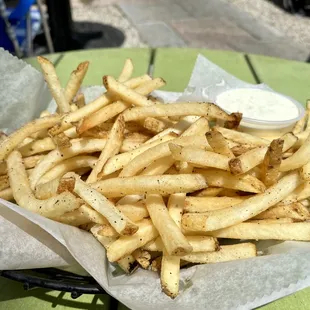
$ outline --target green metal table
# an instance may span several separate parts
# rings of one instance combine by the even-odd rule
[[[90,50],[48,55],[47,57],[54,63],[61,82],[65,84],[72,70],[82,61],[89,60],[90,64],[89,70],[84,82],[84,86],[101,84],[102,75],[111,75],[116,76],[120,73],[125,59],[129,57],[133,60],[135,67],[135,76],[150,72],[156,77],[162,77],[168,82],[164,90],[175,91],[183,91],[188,81],[197,56],[200,53],[227,71],[246,82],[255,83],[265,83],[277,91],[292,97],[304,104],[310,96],[310,64],[256,55],[247,55],[239,53],[223,51],[214,51],[202,49],[159,48],[161,49],[104,49]],[[83,295],[75,300],[71,299],[70,293],[66,293],[37,288],[29,291],[24,291],[22,284],[0,277],[0,310],[7,310],[21,309],[25,310],[36,309],[101,309],[106,310],[115,308],[112,298],[108,295]],[[310,309],[310,287],[294,294],[273,302],[260,308],[264,310],[272,310],[279,309],[283,310]],[[35,58],[25,59],[32,66],[39,68]],[[119,302],[118,310],[128,309]]]

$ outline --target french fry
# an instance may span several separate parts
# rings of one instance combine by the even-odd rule
[[[98,158],[94,156],[80,155],[78,156],[72,157],[65,160],[64,160],[52,168],[47,172],[40,178],[40,184],[44,184],[57,178],[61,177],[68,172],[72,171],[76,171],[77,169],[89,167],[92,168],[96,163],[98,159]]]
[[[268,149],[267,147],[257,147],[241,155],[236,158],[231,159],[229,162],[229,167],[232,174],[236,175],[243,174],[249,171],[263,162],[266,153]]]
[[[306,123],[307,123],[308,115],[307,111],[304,116],[296,123],[293,129],[293,134],[297,134],[304,131]]]
[[[167,156],[156,160],[142,171],[141,174],[142,175],[160,175],[165,173],[168,169],[172,167],[175,161],[171,156]]]
[[[190,163],[192,166],[204,168],[205,167],[210,167],[219,169],[229,171],[229,164],[228,166],[229,159],[227,156],[208,151],[203,150],[193,146],[183,147],[173,143],[170,143],[169,146],[172,156],[176,160],[178,160]]]
[[[221,188],[213,187],[209,187],[207,188],[190,194],[190,196],[199,197],[214,197],[221,193],[221,192],[223,189]]]
[[[75,101],[75,104],[78,108],[79,109],[83,107],[84,105],[85,107],[85,97],[83,93],[78,93],[80,94],[77,94],[74,103]]]
[[[281,163],[282,157],[282,153],[283,149],[284,141],[280,139],[276,139],[278,140],[273,140],[270,145],[264,159],[261,171],[261,178],[265,185],[268,187],[276,183],[280,175],[279,168]]]
[[[78,194],[81,198],[91,206],[98,212],[103,215],[117,232],[122,235],[132,235],[137,231],[138,227],[130,220],[118,209],[107,199],[101,194],[93,189],[81,180],[77,175],[73,173],[69,173],[64,176],[64,178],[75,178],[74,192]]]
[[[285,240],[310,241],[310,223],[304,222],[297,223],[265,223],[242,223],[229,227],[221,229],[216,231],[210,232],[210,235],[220,238],[240,239],[269,240],[267,239],[276,240]]]
[[[256,146],[243,145],[239,144],[237,145],[235,145],[231,147],[231,151],[233,152],[234,156],[239,156],[255,148]],[[230,141],[229,144],[231,144]]]
[[[228,172],[219,170],[211,169],[206,170],[202,169],[194,169],[194,173],[198,173],[203,175],[209,186],[222,187],[229,189],[241,190],[241,191],[253,193],[261,193],[265,191],[265,186],[261,181],[250,175],[234,176]]]
[[[234,116],[229,115],[217,106],[213,104],[209,103],[183,103],[179,103],[163,104],[158,104],[150,106],[145,105],[143,106],[132,108],[124,112],[124,117],[126,122],[130,121],[143,119],[147,117],[151,117],[174,116],[183,116],[188,115],[203,116],[211,119],[215,118],[223,120],[234,120]]]
[[[288,195],[287,196],[286,198],[282,200],[280,204],[283,205],[285,205],[300,201],[301,201],[310,197],[310,181],[306,181],[298,186],[293,192]]]
[[[53,115],[42,118],[40,118],[28,123],[5,138],[0,144],[0,161],[4,160],[7,156],[9,154],[26,138],[30,136],[30,135],[43,129],[49,128],[53,126],[61,120],[61,116],[57,115]]]
[[[0,198],[8,201],[12,201],[14,200],[13,193],[12,189],[11,188],[7,188],[0,191]]]
[[[53,142],[54,142],[58,149],[65,148],[69,148],[71,145],[70,139],[64,133],[60,133],[60,134],[53,136],[52,137]]]
[[[182,216],[182,227],[184,230],[201,231],[212,231],[234,225],[240,223],[253,217],[273,206],[282,200],[297,188],[300,182],[299,177],[297,172],[293,172],[279,180],[276,184],[271,187],[265,192],[254,196],[238,204],[223,209],[202,213],[187,213]]]
[[[156,258],[152,261],[151,266],[151,270],[155,272],[160,272],[161,268],[162,260],[162,256],[160,256]]]
[[[206,137],[208,141],[209,145],[210,145],[214,152],[228,157],[229,158],[233,158],[235,157],[233,152],[232,151],[229,147],[228,143],[221,133],[218,131],[210,131],[206,133]]]
[[[210,130],[209,123],[208,119],[204,117],[201,117],[197,120],[186,129],[182,134],[183,138],[184,136],[203,135]],[[176,126],[178,126],[177,124]]]
[[[290,218],[292,219],[301,221],[310,219],[310,214],[308,208],[297,202],[298,203],[294,203],[287,205],[285,205],[275,206],[259,214],[252,219],[258,220],[269,219]]]
[[[79,64],[76,70],[74,70],[71,74],[68,82],[65,89],[65,97],[68,103],[72,102],[80,87],[86,74],[88,69],[89,63],[90,62],[86,61]],[[64,111],[67,112],[69,111]]]
[[[216,126],[212,130],[217,131],[221,133],[225,138],[236,142],[242,144],[247,144],[251,146],[267,146],[269,145],[269,141],[265,139],[245,133]]]
[[[125,195],[138,194],[153,194],[158,193],[162,195],[167,195],[182,192],[186,193],[207,187],[205,179],[202,175],[196,174],[180,174],[178,175],[143,176],[139,176],[119,178],[114,178],[97,182],[92,184],[92,188],[100,192],[107,197],[120,197]]]
[[[41,56],[38,56],[37,59],[41,67],[46,82],[57,105],[60,112],[63,113],[70,112],[70,102],[66,97],[65,93],[61,86],[58,78],[56,72],[54,65],[47,59]]]
[[[149,252],[145,251],[146,250],[136,249],[132,254],[132,255],[139,264],[143,269],[148,269],[148,268],[150,265],[151,256]]]
[[[70,148],[59,150],[57,149],[52,151],[43,158],[35,167],[33,172],[30,177],[30,181],[31,187],[34,190],[41,177],[47,172],[54,167],[59,163],[66,159],[71,158],[82,153],[92,153],[98,151],[102,151],[105,145],[106,140],[102,139],[89,139],[86,138],[82,139],[78,139],[74,141],[71,141],[72,144]]]
[[[8,175],[4,175],[0,176],[0,191],[1,191],[10,187]]]
[[[130,78],[132,75],[134,69],[132,61],[130,58],[127,58],[125,61],[124,66],[118,78],[118,81],[121,83],[125,82],[130,79]]]
[[[145,203],[142,201],[136,203],[124,205],[117,205],[116,207],[126,216],[131,220],[134,222],[136,222],[145,218],[149,217],[149,215],[148,211],[145,206]]]
[[[56,195],[57,193],[60,180],[59,176],[58,178],[53,179],[46,183],[37,184],[35,192],[35,197],[42,200],[50,198]]]
[[[81,209],[82,205],[81,207],[73,211],[65,213],[58,217],[52,219],[67,225],[76,226],[76,227],[81,225],[91,223],[91,220],[87,217],[85,216],[83,211]]]
[[[51,138],[50,137],[46,137],[46,138],[35,140],[34,141],[27,144],[20,148],[19,149],[20,153],[25,157],[26,156],[30,156],[41,153],[53,150],[54,148],[55,150],[55,144]]]
[[[201,213],[209,211],[217,210],[229,207],[242,202],[248,197],[186,197],[185,200],[184,213]]]
[[[280,171],[287,171],[296,169],[300,168],[308,163],[310,154],[310,133],[309,131],[309,135],[303,145],[291,156],[282,161],[280,167]]]
[[[279,218],[277,219],[265,219],[257,220],[251,219],[245,222],[245,223],[249,223],[266,224],[284,224],[293,223],[297,221],[291,218]]]
[[[146,195],[146,206],[151,218],[154,225],[158,231],[161,237],[168,255],[180,255],[192,252],[192,248],[179,228],[170,216],[161,196],[159,195]]]
[[[256,256],[256,246],[251,243],[239,243],[241,244],[229,245],[225,245],[221,246],[219,251],[213,252],[207,252],[193,253],[183,256],[181,259],[192,263],[198,263],[203,264],[223,262],[235,260],[240,259],[244,259]]]
[[[118,260],[131,253],[137,249],[142,247],[143,245],[152,240],[158,236],[158,232],[150,220],[145,219],[137,223],[139,227],[138,231],[134,235],[128,236],[122,236],[110,245],[107,251],[107,256],[109,261],[112,262],[118,261]]]
[[[7,158],[8,172],[10,184],[10,188],[12,189],[14,199],[18,204],[19,206],[31,211],[47,217],[52,217],[59,216],[67,212],[73,211],[78,208],[81,204],[80,200],[70,193],[66,192],[46,200],[39,200],[35,198],[31,190],[27,174],[24,166],[22,162],[21,154],[17,151],[13,151]]]
[[[167,121],[161,120],[155,118],[149,117],[147,117],[143,122],[143,127],[148,130],[154,133],[158,133],[161,132],[168,127],[170,126],[168,125],[172,125],[172,123]]]
[[[242,119],[242,113],[237,112],[235,113],[230,114],[233,115],[235,117],[234,120],[230,121],[226,121],[224,124],[224,127],[230,129],[237,129],[239,126]]]
[[[207,148],[208,146],[206,138],[203,136],[189,136],[187,137],[181,137],[176,139],[172,139],[161,143],[148,149],[139,155],[134,158],[129,162],[127,166],[125,166],[120,174],[122,177],[135,175],[144,168],[156,160],[170,155],[171,153],[169,145],[172,140],[174,144],[186,146],[187,145],[197,146],[203,148]]]
[[[167,141],[171,141],[171,140],[175,139],[176,136],[172,134],[168,134],[156,140],[151,143],[146,143],[144,144],[140,147],[134,150],[129,152],[116,155],[109,159],[103,169],[103,175],[111,174],[112,173],[118,170],[123,168],[141,154],[154,147]]]
[[[298,139],[293,133],[289,132],[287,133],[280,137],[281,138],[279,139],[284,141],[283,146],[282,152],[286,152],[287,151],[295,145],[298,140]]]
[[[122,115],[121,115],[119,116],[118,116],[110,132],[106,142],[105,146],[100,155],[99,158],[86,181],[88,183],[93,183],[97,181],[98,179],[98,175],[101,171],[103,167],[106,163],[108,159],[117,154],[118,154],[122,144],[124,134],[125,124]]]

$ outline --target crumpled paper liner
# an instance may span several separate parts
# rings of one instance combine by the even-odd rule
[[[193,307],[198,310],[207,309],[251,309],[297,291],[310,285],[310,243],[300,242],[274,242],[266,241],[258,242],[258,249],[269,255],[244,260],[208,265],[199,265],[186,269],[181,270],[180,294],[175,300],[171,300],[161,292],[159,276],[155,273],[141,269],[132,275],[117,275],[113,272],[114,268],[106,259],[104,249],[91,234],[73,227],[55,222],[40,216],[9,202],[0,199],[0,269],[13,269],[43,267],[66,267],[80,264],[88,273],[92,275],[107,292],[130,308],[140,310],[148,309],[153,310],[160,308],[184,310]],[[10,66],[5,74],[0,67],[0,76],[4,76],[11,81],[7,83],[6,92],[1,93],[1,106],[6,107],[11,104],[11,112],[23,108],[23,116],[17,121],[14,115],[0,114],[0,127],[12,130],[37,115],[49,106],[49,102],[46,98],[46,91],[39,73],[7,53],[0,50],[0,63],[9,62]],[[206,77],[210,75],[210,65],[216,72],[224,72],[220,69],[215,70],[214,65],[200,55],[197,60],[191,81],[199,75],[199,81],[206,81]],[[16,81],[11,80],[10,76],[15,76],[17,70],[20,70],[18,83],[24,83],[24,94],[28,94],[31,98],[17,96],[15,100],[14,92],[17,88]],[[166,92],[155,92],[167,101],[177,98],[178,94]],[[102,87],[87,88],[87,101],[96,93],[104,91]],[[34,89],[43,87],[42,91],[38,91],[33,97]],[[30,103],[38,109],[27,109]],[[195,96],[191,97],[186,93],[188,100],[195,100]]]

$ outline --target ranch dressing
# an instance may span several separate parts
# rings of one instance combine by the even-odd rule
[[[223,109],[229,112],[241,112],[245,118],[249,118],[257,120],[268,121],[283,121],[295,119],[299,116],[299,111],[295,103],[287,98],[276,93],[260,89],[246,88],[242,88],[238,89],[227,90],[216,97],[216,104],[220,106]]]

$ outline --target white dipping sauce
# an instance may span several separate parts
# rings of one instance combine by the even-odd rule
[[[229,112],[242,112],[243,117],[268,121],[282,121],[289,120],[299,117],[299,112],[297,106],[293,102],[281,95],[272,92],[259,89],[253,89],[241,88],[239,89],[234,89],[221,93],[216,99],[216,104],[220,106],[223,109]]]

